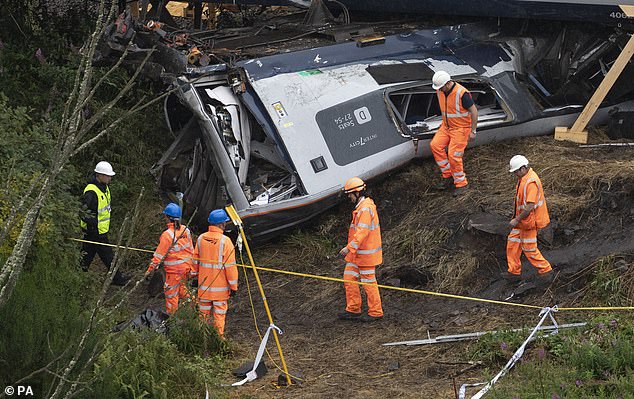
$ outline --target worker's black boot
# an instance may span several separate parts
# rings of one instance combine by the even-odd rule
[[[507,271],[501,273],[501,277],[506,280],[510,282],[519,282],[521,279],[521,275],[519,274],[512,274]]]
[[[373,316],[366,314],[365,314],[360,317],[360,321],[365,322],[374,322],[382,320],[383,317],[381,316]]]
[[[346,311],[343,312],[338,314],[338,319],[343,320],[351,320],[355,321],[356,320],[360,320],[361,316],[361,313],[354,313]]]
[[[449,189],[453,184],[453,178],[451,177],[447,177],[449,178],[442,178],[441,182],[440,182],[435,186],[437,190],[439,190],[441,191]]]
[[[542,286],[546,286],[550,285],[553,281],[554,277],[554,272],[555,271],[551,270],[549,271],[541,274],[537,274],[535,281],[537,285]]]
[[[453,192],[452,195],[454,197],[458,197],[462,195],[467,191],[469,186],[467,184],[466,186],[460,187],[456,187]]]

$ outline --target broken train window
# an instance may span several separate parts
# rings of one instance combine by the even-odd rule
[[[440,126],[442,122],[441,112],[438,103],[436,92],[429,84],[389,89],[386,92],[386,100],[393,112],[394,117],[404,136],[422,138],[431,138]],[[458,82],[469,90],[478,110],[478,127],[484,127],[499,124],[509,120],[509,116],[502,105],[501,101],[493,88],[487,84],[478,82]]]
[[[281,155],[274,140],[269,137],[252,115],[228,86],[221,85],[213,87],[197,87],[198,92],[205,106],[205,110],[212,120],[238,178],[244,195],[251,205],[261,205],[284,200],[301,195],[296,175]]]

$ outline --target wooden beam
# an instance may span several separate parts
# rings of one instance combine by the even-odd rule
[[[627,16],[631,18],[634,17],[634,5],[621,5],[619,6]]]
[[[580,139],[588,123],[628,63],[634,53],[634,35],[632,35],[601,83],[575,122],[570,130],[560,127],[555,128],[555,139],[560,140],[571,140],[572,136]],[[572,140],[576,142],[587,143],[587,131],[585,136],[585,141]]]

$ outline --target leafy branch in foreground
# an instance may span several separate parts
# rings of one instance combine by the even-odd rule
[[[81,50],[81,59],[75,77],[72,91],[67,100],[59,126],[56,127],[57,139],[50,164],[43,176],[34,199],[25,213],[21,229],[11,253],[0,270],[0,307],[5,305],[11,296],[22,270],[35,235],[38,217],[46,201],[60,174],[68,163],[71,157],[111,131],[127,118],[159,100],[162,96],[146,103],[143,98],[111,122],[106,123],[104,127],[91,138],[82,143],[93,128],[104,121],[114,108],[130,91],[135,85],[136,80],[152,52],[148,53],[135,72],[115,96],[91,116],[86,117],[86,107],[100,86],[105,82],[105,78],[120,66],[127,53],[125,50],[120,59],[103,77],[93,84],[94,71],[92,62],[99,41],[116,12],[117,3],[113,1],[107,9],[105,0],[101,0],[97,19],[94,31]],[[21,207],[25,205],[22,203],[15,206]]]

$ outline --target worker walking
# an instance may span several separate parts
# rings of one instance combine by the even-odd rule
[[[347,245],[339,251],[339,255],[344,256],[346,263],[343,279],[350,282],[344,283],[346,298],[346,307],[345,312],[339,314],[339,319],[350,320],[371,321],[380,320],[383,316],[382,305],[376,278],[376,267],[382,263],[382,245],[378,214],[373,200],[365,195],[366,186],[362,179],[355,177],[348,179],[344,187],[344,192],[355,206],[352,215],[352,221],[349,228]],[[371,283],[363,285],[366,294],[368,306],[368,314],[362,316],[362,300],[358,281],[365,283]]]
[[[193,274],[198,276],[198,300],[199,310],[203,318],[209,322],[212,308],[213,308],[213,324],[216,328],[220,336],[224,336],[225,319],[228,308],[228,299],[236,294],[238,287],[238,273],[235,261],[235,247],[229,238],[223,234],[227,223],[230,219],[224,209],[216,209],[211,212],[208,219],[209,227],[207,232],[199,236],[194,252]]]
[[[88,271],[90,265],[96,254],[99,254],[100,258],[106,267],[110,268],[114,257],[112,249],[109,245],[108,235],[111,215],[111,194],[108,185],[115,173],[109,162],[101,161],[96,166],[84,190],[81,201],[82,205],[81,219],[80,224],[84,234],[84,240],[101,243],[106,245],[95,244],[91,243],[83,243],[82,250],[83,254],[81,262],[82,271]],[[112,280],[112,285],[125,285],[129,278],[125,276],[118,270]]]
[[[432,77],[432,88],[437,91],[437,95],[442,116],[442,123],[430,143],[430,148],[436,162],[440,169],[443,178],[437,188],[442,190],[450,188],[452,183],[455,187],[452,196],[459,196],[467,189],[468,183],[463,166],[463,155],[469,139],[475,139],[476,133],[478,114],[476,106],[469,91],[461,85],[451,80],[450,75],[444,71],[437,71]]]
[[[508,272],[503,273],[503,277],[512,280],[519,280],[521,273],[521,264],[520,257],[523,252],[533,266],[537,269],[540,280],[545,281],[552,278],[552,268],[550,264],[543,256],[537,247],[537,232],[548,225],[550,221],[541,180],[535,172],[529,165],[528,159],[521,155],[516,155],[510,159],[509,172],[515,174],[518,179],[514,201],[514,216],[509,224],[512,229],[508,236],[507,251]]]
[[[150,275],[152,271],[162,266],[165,271],[164,293],[166,304],[166,312],[171,315],[177,311],[179,304],[179,300],[183,300],[189,297],[186,285],[188,275],[192,269],[192,259],[194,249],[191,234],[188,228],[180,224],[182,212],[180,206],[174,203],[170,203],[165,208],[163,213],[167,222],[167,229],[161,234],[159,243],[154,253],[152,261],[145,273],[146,279]]]

